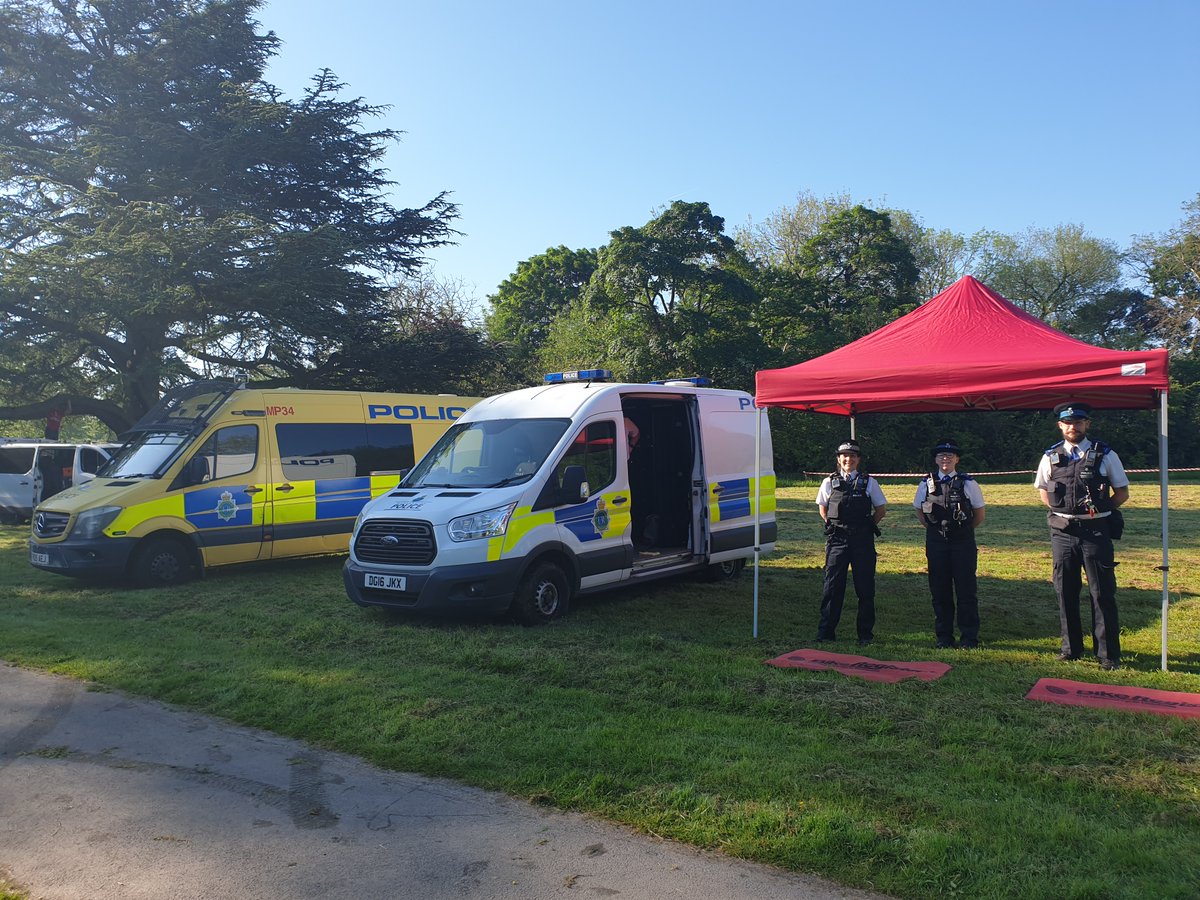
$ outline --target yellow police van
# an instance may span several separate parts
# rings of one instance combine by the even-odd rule
[[[304,390],[260,390],[229,382],[203,381],[169,392],[126,436],[126,441],[94,479],[58,494],[36,508],[29,548],[30,563],[39,569],[68,575],[127,576],[142,586],[170,586],[210,567],[242,562],[345,551],[354,520],[368,500],[395,488],[404,472],[477,400],[462,397]]]
[[[639,384],[609,382],[604,369],[548,375],[546,385],[485,398],[461,416],[398,486],[365,506],[356,523],[343,573],[347,594],[357,605],[419,611],[510,611],[530,625],[558,618],[575,595],[691,571],[719,579],[736,576],[754,554],[757,513],[761,552],[772,551],[776,539],[774,477],[769,427],[762,415],[763,433],[755,438],[759,416],[749,393],[708,388],[701,378]]]

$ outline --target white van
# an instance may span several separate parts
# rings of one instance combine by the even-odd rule
[[[41,441],[16,441],[0,444],[0,524],[18,524],[29,521],[36,504],[73,486],[93,479],[101,466],[111,458],[111,445],[78,444]]]
[[[697,379],[646,384],[604,383],[609,373],[596,370],[546,377],[550,384],[489,397],[465,412],[397,487],[365,506],[355,525],[343,578],[350,598],[359,605],[418,611],[511,611],[525,623],[547,622],[564,613],[573,595],[699,570],[714,579],[735,577],[754,553],[756,495],[761,496],[760,551],[770,552],[776,539],[774,477],[770,433],[763,415],[758,487],[754,484],[757,411],[749,393],[700,387]]]

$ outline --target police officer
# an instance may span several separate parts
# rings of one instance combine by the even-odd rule
[[[838,469],[821,483],[816,500],[827,538],[823,591],[816,642],[834,641],[843,606],[848,568],[853,570],[854,589],[858,599],[857,631],[859,646],[872,643],[875,620],[875,590],[876,554],[874,538],[879,532],[877,523],[886,515],[886,500],[877,481],[859,469],[861,450],[857,443],[848,440],[839,446],[836,454]]]
[[[933,607],[936,645],[939,649],[955,647],[955,600],[957,596],[957,618],[961,648],[974,650],[978,645],[979,622],[976,572],[978,555],[974,531],[985,520],[984,497],[978,484],[970,475],[956,471],[962,452],[954,439],[942,439],[933,450],[935,469],[918,484],[914,501],[916,518],[926,529],[925,547],[928,566],[928,578]]]
[[[1048,449],[1040,460],[1034,484],[1049,512],[1054,583],[1060,611],[1061,649],[1058,660],[1078,660],[1083,652],[1080,600],[1082,586],[1081,567],[1086,574],[1092,603],[1093,649],[1103,670],[1116,670],[1120,665],[1119,621],[1115,595],[1116,588],[1113,535],[1119,535],[1120,514],[1113,514],[1129,497],[1129,482],[1118,454],[1106,445],[1087,438],[1091,409],[1083,403],[1063,403],[1053,411],[1064,440]]]

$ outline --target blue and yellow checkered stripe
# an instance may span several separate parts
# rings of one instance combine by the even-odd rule
[[[709,514],[712,523],[754,516],[755,483],[753,478],[742,478],[709,483]],[[774,474],[761,477],[761,513],[774,513],[776,507],[775,494],[776,480]]]

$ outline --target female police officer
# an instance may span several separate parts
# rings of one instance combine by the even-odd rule
[[[826,558],[817,642],[833,641],[842,610],[848,569],[852,569],[855,592],[858,597],[857,633],[859,646],[872,643],[875,620],[875,575],[877,558],[874,542],[878,523],[886,513],[886,500],[877,481],[858,469],[861,451],[857,443],[848,440],[837,448],[838,470],[823,480],[816,499],[827,537]]]
[[[954,647],[955,601],[957,596],[957,617],[962,649],[972,649],[978,646],[979,621],[976,572],[978,552],[973,531],[985,520],[984,500],[979,485],[972,477],[956,470],[962,452],[954,440],[942,439],[933,450],[936,470],[918,484],[914,504],[917,519],[926,529],[925,543],[928,566],[928,578],[934,613],[935,635],[938,649]]]

